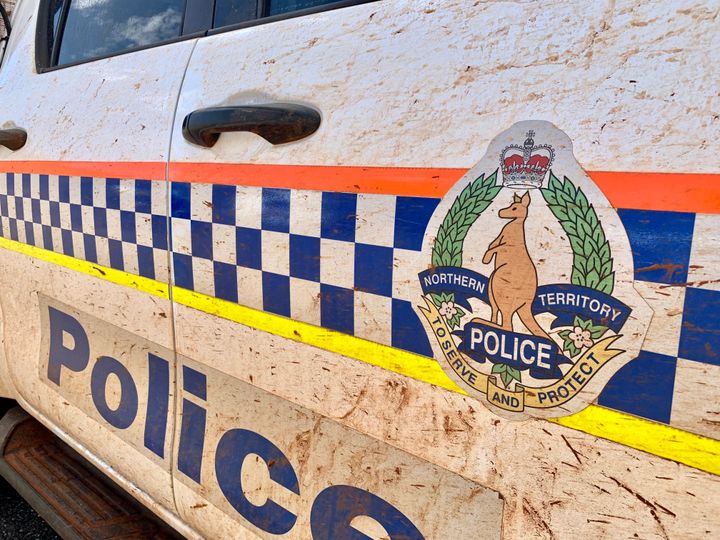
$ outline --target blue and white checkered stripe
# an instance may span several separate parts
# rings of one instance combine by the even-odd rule
[[[399,262],[418,256],[426,224],[439,201],[435,199],[186,183],[173,182],[171,189],[171,223],[173,242],[173,266],[176,285],[212,296],[426,355],[432,354],[426,335],[408,299],[400,297],[404,277]]]
[[[168,255],[167,184],[162,182],[7,173],[0,176],[0,234],[4,237],[160,281],[167,281],[169,257],[172,261],[176,286],[422,354],[432,355],[427,337],[404,291],[425,263],[419,255],[425,228],[440,199],[185,183],[170,184],[173,249]],[[631,242],[635,265],[636,286],[658,315],[652,322],[642,352],[611,379],[599,398],[599,404],[720,439],[720,334],[720,269],[716,259],[720,249],[720,216],[661,211],[618,210]],[[706,403],[705,410],[697,411],[698,395]]]
[[[162,281],[168,278],[166,187],[161,183],[144,180],[129,180],[8,173],[0,177],[0,233],[3,237],[134,274]]]

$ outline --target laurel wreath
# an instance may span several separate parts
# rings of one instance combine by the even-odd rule
[[[588,287],[610,295],[614,288],[613,260],[609,244],[595,210],[581,189],[565,176],[562,182],[550,171],[550,180],[547,188],[541,188],[541,192],[548,206],[568,236],[574,254],[571,280],[572,284]]]
[[[433,266],[462,266],[463,243],[468,232],[478,218],[492,202],[503,186],[496,185],[497,169],[490,175],[485,177],[484,173],[465,187],[452,204],[439,229],[433,246],[431,262]],[[446,293],[436,294],[432,293],[431,297],[438,308],[445,302],[454,302],[454,293]],[[458,327],[464,312],[459,306],[454,306],[455,314],[447,321],[451,329]]]
[[[541,192],[548,206],[568,236],[573,252],[573,265],[570,283],[591,288],[610,295],[614,288],[614,280],[613,261],[610,246],[596,212],[581,189],[565,176],[562,182],[550,171],[548,188],[541,188]],[[597,340],[609,330],[605,325],[595,325],[589,320],[583,320],[576,316],[574,326],[588,332],[593,340]],[[566,329],[558,333],[563,340],[565,349],[572,358],[581,352],[582,348],[577,347],[571,337],[572,331]]]

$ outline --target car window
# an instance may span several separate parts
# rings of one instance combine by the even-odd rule
[[[213,27],[216,28],[245,22],[260,18],[287,14],[293,12],[324,6],[332,8],[334,3],[337,7],[348,5],[347,1],[340,2],[336,0],[215,0],[215,14],[213,20]]]
[[[269,0],[266,13],[268,16],[281,14],[290,12],[328,4],[334,3],[338,0]]]
[[[243,22],[257,18],[258,14],[258,4],[257,0],[217,0],[215,6],[215,12],[213,20],[213,28],[221,27]]]
[[[61,28],[59,39],[54,41],[52,57],[54,65],[64,65],[92,58],[101,57],[179,37],[181,33],[186,0],[65,0],[60,21]],[[55,21],[57,17],[53,15],[51,20]]]

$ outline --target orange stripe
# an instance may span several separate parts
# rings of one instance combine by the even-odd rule
[[[399,168],[244,164],[192,163],[170,163],[170,180],[180,181],[348,192],[431,197],[442,197],[467,170],[463,168]],[[615,172],[596,171],[589,173],[614,207],[623,208],[710,213],[720,213],[720,174],[680,173]],[[165,166],[164,162],[68,162],[46,161],[3,161],[0,168],[8,172],[125,178],[165,179]]]
[[[170,168],[170,180],[332,191],[435,197],[442,197],[468,169],[346,167],[236,164],[171,163]],[[720,174],[620,172],[588,172],[615,208],[623,208],[710,213],[720,213]]]
[[[399,168],[324,166],[240,164],[170,163],[170,179],[181,181],[243,185],[343,192],[349,192],[432,197],[441,197],[468,169]]]
[[[170,180],[347,192],[372,193],[433,197],[442,197],[468,169],[345,167],[237,164],[172,163],[170,167]],[[615,208],[648,209],[705,213],[720,213],[720,174],[617,172],[598,172],[588,172]]]
[[[615,208],[649,209],[703,213],[720,213],[720,174],[659,173],[607,172],[594,171],[588,173]]]
[[[0,168],[5,172],[36,174],[101,177],[110,178],[133,179],[166,180],[166,163],[162,162],[103,162],[81,161],[0,161]]]

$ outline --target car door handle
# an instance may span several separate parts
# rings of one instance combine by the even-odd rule
[[[16,128],[9,129],[4,129],[0,130],[0,145],[4,146],[13,151],[15,151],[23,147],[27,140],[27,133],[24,129]]]
[[[199,109],[188,114],[184,119],[182,129],[183,136],[188,142],[208,148],[214,146],[222,132],[253,132],[274,145],[297,141],[314,133],[319,127],[321,120],[319,112],[310,107],[289,103],[271,103],[271,104],[219,107]]]

